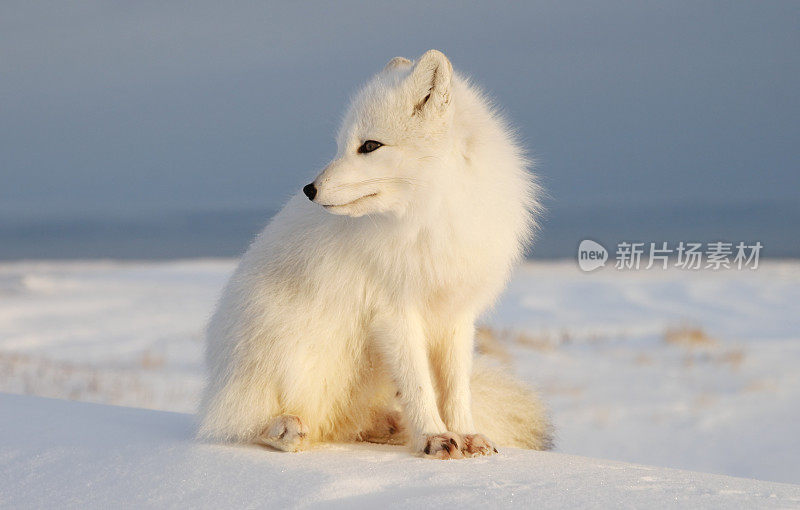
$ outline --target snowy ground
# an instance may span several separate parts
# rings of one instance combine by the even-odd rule
[[[0,507],[9,508],[393,508],[679,508],[779,508],[800,507],[800,486],[620,463],[554,453],[506,449],[496,456],[462,461],[441,462],[412,457],[401,447],[370,445],[332,445],[297,454],[278,453],[258,447],[203,444],[192,441],[193,423],[189,415],[0,394],[0,488]]]
[[[589,274],[580,273],[573,262],[531,262],[519,269],[495,311],[484,319],[496,341],[481,344],[541,391],[553,411],[559,452],[800,484],[800,442],[796,431],[800,408],[800,262],[765,262],[755,271],[688,272],[679,270],[620,272],[610,268]],[[202,329],[217,294],[235,264],[230,259],[145,263],[89,262],[29,262],[0,264],[0,391],[187,412],[193,412],[202,381]],[[394,449],[368,455],[356,447],[347,455],[372,463],[383,456],[401,459]],[[508,452],[509,462],[523,463],[527,453]],[[551,457],[537,455],[528,470]],[[249,459],[253,452],[238,453]],[[278,464],[273,469],[293,469]]]

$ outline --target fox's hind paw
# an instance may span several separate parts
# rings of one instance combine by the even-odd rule
[[[281,415],[272,419],[269,423],[262,431],[256,439],[257,443],[271,447],[278,450],[290,452],[301,450],[306,446],[308,433],[308,428],[304,422],[298,417],[293,415]]]
[[[392,410],[377,415],[370,428],[362,433],[359,437],[360,440],[377,443],[388,444],[405,444],[407,435],[403,418],[400,412]]]

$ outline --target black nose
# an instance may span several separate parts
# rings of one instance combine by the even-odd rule
[[[309,199],[313,201],[316,195],[317,191],[317,189],[313,183],[311,183],[303,187],[303,192]]]

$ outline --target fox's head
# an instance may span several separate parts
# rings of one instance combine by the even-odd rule
[[[447,179],[436,167],[443,167],[450,152],[447,145],[453,120],[452,93],[453,69],[447,57],[439,51],[429,50],[416,63],[401,57],[393,58],[352,100],[338,134],[336,156],[314,180],[303,188],[305,195],[331,213],[356,217],[374,213],[404,215],[410,208],[421,205],[415,202],[431,199],[428,194],[415,192],[431,188],[435,179]]]

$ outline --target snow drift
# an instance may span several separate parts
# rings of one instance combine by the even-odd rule
[[[381,505],[395,508],[490,507],[598,507],[647,507],[738,508],[800,506],[800,486],[606,461],[549,452],[506,449],[496,456],[456,461],[432,461],[411,456],[404,448],[370,444],[334,445],[296,454],[284,454],[257,447],[204,444],[193,441],[194,425],[192,415],[0,394],[0,507],[11,508],[157,508],[374,507]]]

